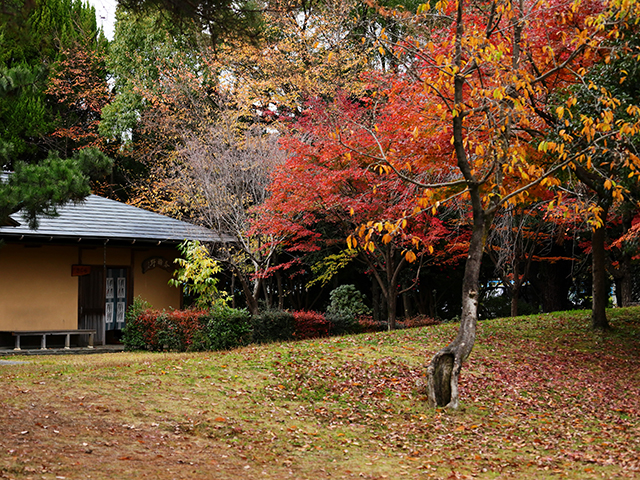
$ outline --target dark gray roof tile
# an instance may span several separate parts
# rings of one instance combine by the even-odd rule
[[[19,213],[12,216],[14,220],[20,222],[20,226],[0,226],[0,237],[13,237],[17,236],[34,237],[52,237],[58,239],[73,239],[127,241],[165,241],[176,242],[184,240],[194,240],[220,242],[220,237],[208,229],[116,201],[90,194],[82,203],[76,204],[71,203],[57,209],[60,216],[51,218],[43,217],[39,220],[39,228],[35,230],[30,229]]]

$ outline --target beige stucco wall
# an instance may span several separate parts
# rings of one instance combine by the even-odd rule
[[[131,254],[131,247],[125,247],[111,246],[107,245],[106,249],[103,247],[90,247],[82,246],[80,252],[80,263],[87,265],[102,265],[106,257],[106,264],[109,266],[130,266],[132,257]],[[79,263],[77,259],[75,263]]]
[[[173,273],[157,267],[148,271],[144,274],[141,267],[144,260],[150,257],[161,257],[169,261],[174,265],[173,261],[179,253],[174,249],[155,249],[151,250],[143,249],[140,250],[134,250],[134,262],[133,275],[134,297],[138,296],[147,301],[156,309],[176,309],[181,307],[181,293],[178,288],[168,286],[168,282]]]
[[[74,329],[78,328],[78,277],[71,276],[71,266],[75,264],[103,265],[106,250],[102,247],[92,248],[76,246],[58,246],[44,245],[36,247],[28,247],[22,244],[5,244],[0,249],[0,331]],[[121,247],[107,246],[106,253],[107,266],[130,267],[133,296],[139,296],[158,309],[181,308],[181,293],[178,288],[167,286],[172,273],[158,267],[142,273],[142,264],[148,257],[161,257],[173,263],[178,251],[170,248]]]
[[[23,245],[6,244],[0,248],[0,330],[76,329],[78,324],[77,316],[78,304],[78,284],[77,277],[71,277],[71,265],[77,263],[78,253],[77,247],[45,246],[30,248]]]

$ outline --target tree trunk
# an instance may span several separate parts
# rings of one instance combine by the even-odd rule
[[[518,316],[518,305],[520,293],[520,288],[517,288],[515,284],[512,288],[510,317],[514,317]]]
[[[437,302],[437,292],[434,288],[434,290],[431,290],[427,291],[429,316],[434,319],[438,319]]]
[[[476,335],[478,312],[479,280],[481,263],[487,231],[492,219],[492,215],[487,215],[480,205],[479,196],[476,192],[479,201],[474,202],[474,221],[468,256],[465,266],[462,294],[462,310],[460,327],[457,336],[452,343],[435,354],[427,368],[426,391],[428,398],[428,402],[431,407],[445,407],[454,409],[458,408],[459,402],[458,381],[462,364],[468,357],[473,347]],[[472,190],[472,200],[475,195]]]
[[[611,195],[604,186],[604,182],[593,173],[587,171],[583,168],[576,168],[576,176],[582,182],[595,192],[598,198],[598,206],[603,209],[600,215],[602,224],[595,228],[592,233],[592,305],[591,328],[598,330],[606,330],[610,328],[606,315],[606,309],[608,301],[606,261],[605,243],[606,235],[606,224],[608,215],[608,211],[611,204]]]
[[[387,324],[389,331],[396,329],[396,319],[397,297],[387,299]]]
[[[463,115],[454,115],[452,121],[453,144],[458,167],[465,180],[471,201],[473,217],[473,226],[463,280],[461,322],[457,337],[452,343],[435,354],[427,368],[426,389],[429,405],[433,407],[446,407],[454,409],[458,408],[459,402],[458,380],[463,362],[467,359],[474,345],[477,327],[480,267],[488,230],[492,222],[495,211],[491,201],[488,212],[484,209],[478,181],[474,174],[465,149]],[[454,63],[460,71],[462,67],[462,39],[464,35],[463,1],[459,0],[457,4],[456,20],[455,51]],[[458,73],[454,78],[454,105],[462,111],[465,76]]]
[[[380,288],[377,280],[374,275],[372,278],[372,299],[373,319],[376,321],[381,321],[381,309],[380,305],[381,303],[380,296],[381,298],[380,292]]]
[[[520,293],[520,288],[521,284],[520,279],[520,275],[517,258],[514,262],[513,269],[513,281],[511,289],[511,307],[510,316],[514,317],[518,316],[518,304]]]
[[[633,284],[633,280],[631,275],[629,266],[625,266],[623,274],[617,282],[619,286],[618,301],[618,305],[622,307],[626,307],[630,306],[633,302],[633,290],[632,288]]]
[[[567,262],[560,261],[555,263],[541,262],[537,265],[537,272],[530,278],[539,295],[542,306],[542,311],[546,313],[556,311],[567,310],[571,305],[569,301],[569,285],[570,269],[567,265]],[[550,254],[552,256],[560,256],[565,253],[554,249]]]
[[[603,224],[592,231],[592,308],[591,325],[593,329],[602,330],[606,330],[610,328],[606,315],[606,309],[608,301],[606,265],[605,246],[605,228],[607,209],[605,209],[602,215]]]
[[[266,279],[261,279],[261,286],[264,298],[265,305],[267,309],[271,309],[273,305],[273,290],[271,287],[272,281],[271,277]],[[256,298],[259,298],[259,287],[255,287],[254,290]]]
[[[386,298],[387,310],[388,330],[391,331],[396,329],[397,307],[397,292],[395,288],[393,289],[389,288],[389,294],[387,300]]]
[[[231,294],[232,308],[236,308],[235,288],[235,278],[236,278],[235,274],[232,273],[231,276]]]
[[[409,286],[405,280],[402,285],[402,289],[405,291],[402,294],[404,316],[406,319],[411,318],[412,312],[411,297],[409,291]]]
[[[609,273],[614,277],[616,296],[616,307],[626,307],[631,306],[633,299],[633,278],[631,274],[631,256],[623,253],[618,261],[617,266],[613,266],[610,258],[608,261]]]
[[[633,293],[632,256],[628,253],[623,251],[619,260],[618,277],[615,277],[616,285],[618,291],[617,296],[618,306],[623,307],[631,306],[633,302]],[[623,233],[627,234],[632,227],[632,216],[629,211],[625,211],[622,218]],[[608,265],[612,265],[610,261]]]
[[[251,287],[247,280],[241,272],[236,272],[241,284],[243,292],[245,295],[248,311],[253,315],[259,314],[259,308],[258,304],[257,297],[252,291]]]
[[[275,273],[277,289],[278,301],[278,308],[279,310],[283,310],[284,304],[284,293],[281,273],[279,269]]]

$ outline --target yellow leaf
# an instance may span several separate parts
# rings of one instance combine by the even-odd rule
[[[604,184],[604,187],[608,190],[610,190],[612,186],[612,182],[608,179],[607,179]]]
[[[407,251],[405,255],[405,258],[407,262],[412,263],[416,260],[417,257],[413,251]]]
[[[385,55],[385,51],[383,47],[381,45],[378,49],[378,50],[381,55]]]

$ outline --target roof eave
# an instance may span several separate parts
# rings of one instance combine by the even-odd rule
[[[0,238],[9,241],[24,241],[48,243],[71,243],[94,244],[122,244],[133,245],[137,244],[142,245],[178,245],[186,239],[166,238],[135,238],[113,237],[76,236],[49,235],[45,234],[1,233]],[[200,239],[204,242],[219,243],[219,240],[211,239],[206,240]]]

